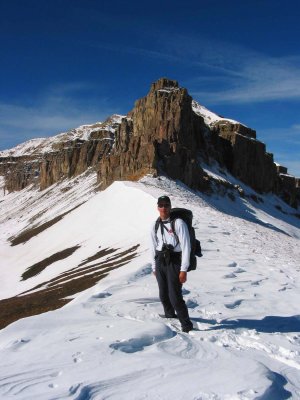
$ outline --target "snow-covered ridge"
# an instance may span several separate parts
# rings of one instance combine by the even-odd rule
[[[244,125],[239,122],[231,119],[225,118],[222,117],[209,110],[205,107],[199,104],[197,101],[193,100],[192,103],[192,108],[194,112],[202,117],[203,117],[205,124],[211,127],[218,123],[222,121],[225,123],[237,124]]]
[[[281,219],[264,211],[259,204],[243,199],[233,202],[229,199],[195,194],[181,185],[166,178],[160,180],[149,177],[134,183],[116,182],[104,191],[91,193],[90,189],[97,176],[93,173],[68,181],[61,182],[47,190],[47,195],[28,189],[6,195],[1,204],[0,249],[2,264],[0,271],[0,292],[3,297],[20,293],[77,266],[103,248],[125,248],[140,243],[139,253],[127,264],[113,271],[96,285],[76,295],[74,300],[61,309],[16,321],[0,331],[0,398],[5,400],[58,399],[108,399],[217,400],[300,399],[299,372],[300,368],[299,265],[299,226],[289,224],[284,213]],[[183,288],[183,294],[196,330],[186,334],[181,332],[177,321],[159,318],[162,311],[157,285],[149,264],[148,238],[150,226],[157,216],[156,199],[162,194],[171,195],[173,207],[189,207],[193,212],[197,238],[201,239],[204,257],[199,259],[196,271],[190,272]],[[5,239],[18,232],[29,221],[42,223],[82,201],[82,193],[87,201],[69,213],[61,220],[23,244],[11,247]],[[19,277],[28,267],[60,251],[77,245],[82,246],[69,256],[50,265],[37,275],[22,282]],[[238,202],[243,207],[235,218],[232,212]],[[252,221],[242,218],[245,214],[253,217]]]
[[[78,139],[85,141],[89,139],[92,133],[101,129],[114,133],[117,127],[125,116],[116,114],[114,114],[103,122],[97,122],[93,124],[86,124],[54,136],[46,138],[35,138],[18,145],[16,147],[6,150],[0,151],[0,157],[17,157],[26,156],[41,155],[53,151],[55,146],[60,143],[71,141]]]

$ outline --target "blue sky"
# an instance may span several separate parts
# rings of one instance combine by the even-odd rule
[[[86,123],[101,121],[113,113],[125,114],[132,109],[135,100],[147,94],[151,83],[161,77],[167,77],[178,80],[197,101],[218,114],[237,120],[256,130],[258,139],[266,143],[268,151],[274,153],[274,160],[286,166],[291,174],[300,176],[300,26],[300,3],[295,0],[235,0],[161,1],[49,0],[0,0],[0,44],[1,48],[0,101],[0,149],[10,148],[30,138],[50,136]]]

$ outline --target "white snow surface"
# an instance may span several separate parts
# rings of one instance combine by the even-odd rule
[[[95,192],[96,176],[90,173],[69,181],[64,181],[42,192],[29,188],[7,195],[1,194],[0,231],[0,298],[9,298],[76,266],[99,250],[99,246],[124,249],[139,244],[138,256],[122,267],[113,271],[93,287],[75,296],[73,300],[61,309],[17,321],[0,331],[0,398],[17,400],[50,399],[180,400],[259,399],[265,400],[300,399],[300,318],[299,314],[300,286],[300,220],[292,216],[292,209],[281,204],[285,214],[274,208],[274,199],[265,195],[262,205],[245,199],[234,202],[228,198],[215,196],[209,197],[192,192],[183,186],[166,178],[155,179],[147,177],[136,183],[116,182],[103,192]],[[156,280],[151,272],[148,239],[151,222],[157,217],[156,200],[160,194],[170,195],[173,206],[189,208],[193,211],[197,237],[202,240],[203,257],[198,260],[197,270],[188,273],[188,279],[182,289],[195,329],[188,334],[180,332],[177,320],[166,320],[159,317],[162,312]],[[80,248],[67,258],[52,264],[38,275],[25,281],[20,280],[21,274],[31,265],[61,250],[80,244]],[[11,247],[8,239],[31,225],[43,223],[77,206],[58,222],[25,243]]]
[[[222,117],[215,113],[209,110],[205,107],[197,102],[197,101],[193,100],[192,103],[192,108],[195,113],[203,117],[205,124],[211,127],[216,123],[221,121],[226,122],[233,124],[240,124],[239,122],[234,120]]]

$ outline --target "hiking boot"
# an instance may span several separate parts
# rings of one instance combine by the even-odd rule
[[[164,317],[169,318],[174,318],[178,319],[178,316],[175,314],[171,314],[173,315],[167,315]]]
[[[193,330],[193,325],[186,327],[182,327],[182,332],[187,333],[192,330]]]
[[[159,314],[160,317],[163,318],[174,318],[178,319],[178,316],[176,314],[168,315],[163,314]]]

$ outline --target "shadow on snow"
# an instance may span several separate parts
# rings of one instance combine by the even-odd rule
[[[298,211],[290,206],[277,196],[273,195],[272,199],[266,194],[259,194],[246,185],[231,177],[234,183],[235,182],[240,184],[248,195],[241,197],[237,194],[229,198],[225,193],[222,195],[215,194],[211,195],[204,194],[201,192],[193,190],[180,181],[176,181],[176,184],[181,187],[199,197],[211,206],[226,214],[243,219],[284,234],[291,236],[285,230],[280,228],[269,222],[262,221],[256,214],[255,210],[259,210],[273,218],[280,220],[297,228],[300,229],[300,220]]]
[[[258,332],[265,333],[279,333],[300,332],[300,315],[295,316],[284,317],[278,316],[267,316],[260,320],[247,319],[225,320],[218,322],[215,320],[210,320],[199,318],[192,318],[193,321],[203,323],[214,325],[206,330],[210,330],[231,329],[239,329],[244,328],[254,330]]]

